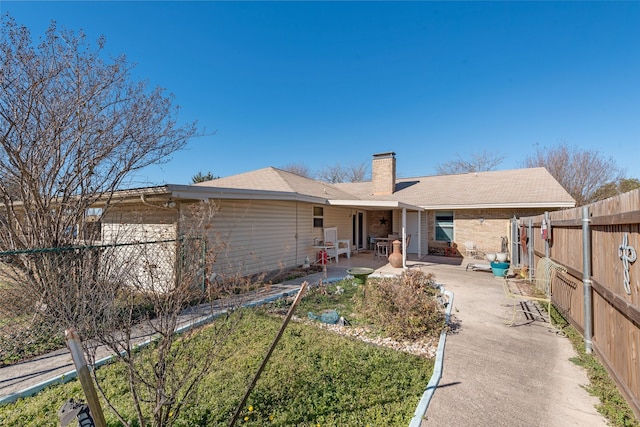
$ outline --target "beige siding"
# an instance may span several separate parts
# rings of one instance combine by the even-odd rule
[[[213,227],[209,234],[217,254],[216,262],[212,269],[222,277],[245,276],[276,271],[303,264],[306,255],[313,261],[316,255],[312,246],[315,238],[323,240],[323,229],[313,227],[313,205],[308,203],[273,201],[233,201],[223,200],[217,202],[219,210],[213,221]],[[351,239],[351,226],[350,209],[323,206],[325,226],[338,226],[339,239]]]

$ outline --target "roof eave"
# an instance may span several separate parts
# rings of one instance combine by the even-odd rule
[[[444,204],[440,205],[426,205],[420,206],[425,210],[453,210],[476,209],[512,209],[516,208],[520,209],[529,208],[535,208],[539,209],[544,208],[548,209],[559,208],[571,208],[575,207],[575,202],[523,202],[519,203],[500,203],[478,204],[470,204],[448,205]]]
[[[345,206],[366,208],[373,209],[398,209],[405,208],[411,210],[423,211],[422,207],[401,202],[393,200],[384,201],[380,200],[329,200],[327,204],[334,206]]]
[[[178,199],[203,200],[204,199],[232,199],[255,200],[272,200],[295,201],[323,204],[327,204],[327,200],[324,198],[305,195],[299,193],[291,192],[261,190],[241,189],[218,187],[183,185],[169,185],[168,187],[173,198]]]

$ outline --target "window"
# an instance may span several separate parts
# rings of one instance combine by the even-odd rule
[[[454,237],[453,218],[453,211],[437,211],[435,215],[435,240],[438,241],[452,242]]]
[[[324,226],[324,220],[323,215],[324,215],[323,211],[323,207],[319,207],[314,206],[313,209],[313,227],[316,228],[323,228]]]

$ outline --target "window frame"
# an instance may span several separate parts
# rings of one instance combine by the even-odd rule
[[[313,206],[312,209],[312,224],[313,228],[324,228],[324,207],[322,206]]]
[[[438,242],[443,242],[452,243],[455,238],[455,216],[454,211],[450,211],[436,211],[434,215],[434,240]],[[445,231],[450,229],[450,235]],[[445,238],[440,234],[443,234],[447,237]]]

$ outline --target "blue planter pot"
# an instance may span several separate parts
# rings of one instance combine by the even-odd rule
[[[491,267],[493,274],[497,277],[504,277],[506,272],[508,269],[510,264],[507,262],[491,262]]]

